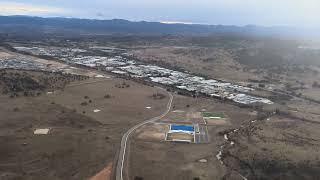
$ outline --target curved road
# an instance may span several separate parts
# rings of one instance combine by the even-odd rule
[[[118,159],[117,163],[116,172],[116,180],[123,180],[123,168],[125,159],[127,142],[130,136],[135,130],[144,125],[149,123],[154,122],[162,118],[167,115],[170,111],[173,100],[173,95],[165,90],[161,88],[159,88],[167,92],[170,98],[168,104],[167,103],[167,108],[165,112],[159,116],[146,120],[145,121],[138,124],[128,130],[123,136],[121,141],[121,145]]]

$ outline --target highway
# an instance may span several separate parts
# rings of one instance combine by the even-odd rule
[[[146,120],[136,125],[128,130],[123,136],[121,142],[119,153],[119,155],[116,168],[116,180],[123,180],[123,171],[125,158],[127,145],[129,139],[131,134],[137,129],[144,125],[149,123],[154,122],[161,119],[169,113],[172,105],[173,99],[173,95],[165,90],[161,88],[158,88],[164,91],[166,91],[169,96],[169,101],[166,108],[166,111],[159,116],[149,119]]]

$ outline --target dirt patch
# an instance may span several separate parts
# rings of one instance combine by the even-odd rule
[[[229,122],[225,119],[207,119],[205,120],[207,125],[227,125],[231,123]]]
[[[190,142],[194,142],[194,135],[190,134],[182,133],[168,133],[167,135],[167,139],[165,140],[170,141],[175,141],[180,142],[178,141],[185,142],[183,141]]]
[[[0,60],[2,60],[6,58],[7,58],[14,56],[6,52],[1,52],[0,50]]]
[[[89,179],[91,180],[111,180],[112,167],[113,167],[112,163],[109,163],[108,166],[101,171],[93,177]]]
[[[199,112],[189,112],[188,114],[187,112],[187,117],[191,119],[197,119],[201,118],[201,113]]]
[[[143,140],[150,141],[163,141],[165,138],[165,133],[166,133],[168,129],[168,125],[162,124],[149,124],[151,125],[146,125],[138,129],[136,132],[137,133],[136,138]]]

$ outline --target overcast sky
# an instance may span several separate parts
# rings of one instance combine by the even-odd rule
[[[0,0],[0,15],[26,15],[50,17],[54,16],[73,17],[101,19],[124,19],[136,21],[146,20],[147,21],[174,22],[234,25],[246,25],[251,24],[269,26],[289,26],[320,27],[320,0]]]

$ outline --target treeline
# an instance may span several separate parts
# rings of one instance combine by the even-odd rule
[[[48,90],[64,89],[67,84],[74,81],[78,81],[87,79],[90,77],[85,76],[69,74],[65,74],[61,72],[55,72],[33,71],[27,71],[11,70],[5,69],[7,70],[0,70],[0,83],[1,93],[10,95],[10,97],[17,97],[21,95],[26,96],[35,96],[40,95],[42,91]]]

